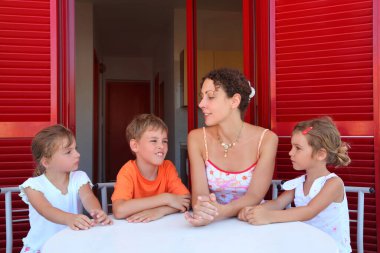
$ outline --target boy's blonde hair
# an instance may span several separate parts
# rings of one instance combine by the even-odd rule
[[[36,167],[33,176],[39,176],[45,173],[46,169],[42,164],[41,161],[43,157],[47,158],[51,158],[57,150],[60,144],[66,139],[67,141],[66,147],[68,147],[74,142],[75,138],[71,130],[59,124],[57,124],[52,126],[46,127],[36,134],[32,141],[31,147],[32,153],[33,158],[36,164]]]
[[[132,139],[139,140],[143,134],[143,133],[149,129],[155,130],[159,129],[165,131],[167,134],[168,130],[168,129],[167,125],[163,122],[163,120],[156,116],[152,114],[142,114],[135,116],[131,122],[128,125],[126,129],[126,138],[128,142],[129,143]]]
[[[342,166],[346,166],[352,161],[348,155],[348,149],[351,147],[346,143],[341,141],[340,134],[333,121],[329,116],[323,117],[306,121],[300,122],[295,126],[292,133],[300,132],[304,134],[308,140],[308,144],[313,148],[313,154],[317,153],[322,148],[326,150],[327,154],[327,164],[332,165],[337,167]]]

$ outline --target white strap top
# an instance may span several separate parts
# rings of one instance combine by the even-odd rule
[[[346,194],[344,194],[344,198],[342,202],[338,203],[334,202],[330,204],[327,208],[322,210],[316,217],[304,222],[318,228],[330,235],[337,242],[340,253],[345,252],[351,252],[350,240],[349,219],[348,206]],[[310,201],[320,192],[327,180],[338,176],[331,172],[329,175],[320,177],[315,179],[310,189],[309,194],[305,196],[303,189],[305,180],[306,179],[305,175],[286,182],[282,187],[286,190],[291,190],[295,189],[295,195],[294,202],[296,207],[303,206],[307,206]]]
[[[206,158],[205,164],[206,166],[206,174],[209,188],[210,192],[215,194],[217,199],[218,203],[222,204],[226,204],[230,202],[239,198],[245,194],[248,188],[251,181],[253,171],[256,165],[259,158],[259,154],[262,141],[263,138],[268,129],[265,129],[261,134],[258,146],[257,153],[257,157],[256,162],[249,167],[241,171],[236,172],[232,172],[224,170],[219,168],[208,159],[208,151],[206,133],[205,127],[203,127],[204,138]]]

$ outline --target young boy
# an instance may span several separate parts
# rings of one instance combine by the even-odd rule
[[[125,218],[130,222],[149,222],[160,218],[168,214],[174,213],[179,211],[183,212],[189,209],[190,201],[189,191],[183,184],[178,176],[175,166],[169,161],[164,159],[168,150],[168,139],[167,135],[168,129],[165,123],[159,118],[151,114],[142,114],[135,117],[126,129],[126,136],[132,151],[135,155],[137,159],[128,161],[120,170],[118,174],[112,199],[113,214],[116,219],[121,219]]]

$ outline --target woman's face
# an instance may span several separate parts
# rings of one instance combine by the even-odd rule
[[[206,125],[209,126],[217,124],[231,111],[231,99],[227,97],[226,93],[221,87],[215,88],[214,81],[210,79],[206,79],[203,84],[200,94],[200,98],[199,107],[202,111],[204,115]]]

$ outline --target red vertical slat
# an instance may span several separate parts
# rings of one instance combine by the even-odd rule
[[[343,179],[346,185],[374,187],[379,184],[379,93],[378,85],[379,75],[379,47],[378,36],[379,12],[378,1],[366,0],[355,1],[339,0],[334,1],[272,0],[270,9],[271,59],[270,65],[271,77],[271,118],[272,128],[280,137],[276,167],[276,176],[281,179],[291,179],[299,174],[292,169],[288,155],[291,131],[296,122],[324,115],[330,115],[335,120],[344,140],[352,145],[350,153],[353,162],[346,168],[333,170]],[[377,221],[380,214],[376,204],[380,203],[379,195],[366,196],[365,209],[364,252],[376,252],[379,244]],[[355,234],[353,224],[351,236],[353,248],[356,249]],[[355,207],[355,197],[349,196],[350,206]]]
[[[186,23],[187,45],[187,77],[188,89],[187,93],[188,97],[188,133],[193,129],[198,127],[197,113],[196,106],[196,92],[197,86],[196,82],[197,78],[197,54],[196,56],[197,47],[196,22],[196,0],[186,0]]]

